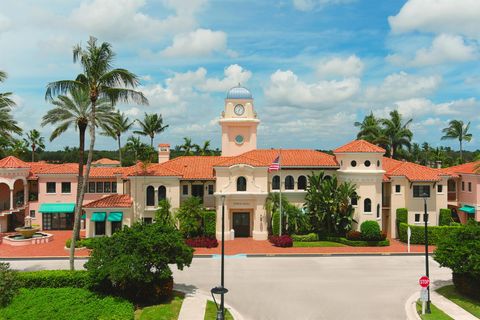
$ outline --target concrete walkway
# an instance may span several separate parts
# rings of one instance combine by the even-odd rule
[[[457,320],[478,320],[478,318],[474,316],[450,300],[439,294],[434,290],[432,290],[431,295],[431,300],[434,305],[454,319]]]
[[[203,320],[205,315],[207,300],[205,296],[194,292],[195,293],[187,293],[183,302],[178,319],[181,320]]]

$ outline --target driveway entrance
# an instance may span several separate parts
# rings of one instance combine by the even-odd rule
[[[235,237],[250,237],[250,213],[248,212],[233,212],[233,228],[235,232]]]

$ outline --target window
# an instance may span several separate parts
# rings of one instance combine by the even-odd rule
[[[244,177],[238,177],[237,180],[237,191],[246,191],[247,187],[246,178]]]
[[[372,163],[368,160],[367,159],[364,163],[365,167],[369,167],[371,164]]]
[[[470,182],[468,182],[468,192],[472,192],[472,183]]]
[[[380,167],[380,162],[381,161],[377,160],[377,167]]]
[[[301,190],[306,190],[307,184],[307,178],[304,176],[299,176],[298,179],[298,189]]]
[[[430,197],[430,186],[426,185],[416,185],[414,186],[413,187],[413,197],[416,198]]]
[[[153,218],[145,217],[147,218],[143,218],[143,223],[146,224],[152,224],[153,220]]]
[[[358,204],[358,195],[355,193],[357,192],[353,193],[350,200],[351,200],[351,205],[353,206],[357,206]]]
[[[379,219],[380,219],[380,204],[377,204],[376,211],[376,218]]]
[[[209,195],[213,195],[214,193],[214,185],[210,184],[209,186],[208,184],[208,193]]]
[[[420,213],[416,213],[415,216],[415,222],[418,223],[419,223],[421,218],[421,214]]]
[[[102,193],[104,192],[103,189],[104,191],[103,186],[103,182],[96,182],[96,193]]]
[[[116,232],[121,230],[122,228],[122,222],[120,221],[112,221],[111,224],[111,232],[112,234]]]
[[[465,183],[466,182],[462,181],[462,191],[465,191]]]
[[[401,191],[401,185],[395,185],[395,193],[400,193]]]
[[[111,185],[112,189],[111,190],[112,193],[117,193],[117,182],[112,182]]]
[[[95,234],[96,236],[101,235],[105,235],[106,226],[106,222],[104,221],[96,221],[95,224]]]
[[[49,193],[56,193],[56,183],[54,182],[47,182],[46,187],[46,192]]]
[[[272,179],[272,190],[279,190],[280,188],[280,177],[277,175],[275,175]]]
[[[111,182],[104,182],[104,192],[107,193],[111,193]]]
[[[448,192],[456,192],[456,182],[453,180],[448,180],[448,185],[447,183],[448,188]]]
[[[158,189],[158,201],[160,202],[161,200],[165,200],[166,198],[166,187],[164,186],[160,186]]]
[[[285,189],[288,190],[293,190],[294,188],[294,179],[291,175],[285,177]]]
[[[36,211],[34,210],[30,210],[30,216],[31,218],[35,218],[36,214]]]
[[[65,194],[71,193],[71,183],[69,182],[63,182],[62,181],[61,186],[62,193],[67,193]]]
[[[356,167],[357,163],[354,159],[352,162],[351,160],[351,165],[352,167]]]
[[[155,205],[154,192],[154,187],[152,186],[148,186],[146,189],[146,205],[149,206],[153,206]]]
[[[443,185],[439,184],[437,186],[437,191],[438,193],[442,193],[443,191]]]
[[[368,198],[367,197],[364,201],[364,212],[370,213],[372,209],[371,208],[371,200]]]
[[[95,188],[95,184],[96,186],[95,182],[89,182],[88,191],[90,193],[95,193],[96,189]]]
[[[188,195],[188,185],[183,185],[182,188],[182,195]]]

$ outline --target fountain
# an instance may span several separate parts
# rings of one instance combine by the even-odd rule
[[[26,216],[24,226],[22,227],[15,228],[16,234],[3,237],[3,243],[16,246],[20,246],[32,244],[36,244],[45,243],[49,242],[53,240],[53,236],[54,235],[40,232],[40,228],[36,227],[32,227],[32,222],[31,224],[32,218]]]

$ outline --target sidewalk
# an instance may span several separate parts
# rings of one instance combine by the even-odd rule
[[[187,293],[183,302],[181,308],[178,320],[202,320],[204,319],[207,301],[206,297],[196,293]]]
[[[474,316],[450,300],[437,293],[435,290],[432,290],[431,295],[431,300],[434,305],[451,317],[456,320],[478,320],[478,318]]]

